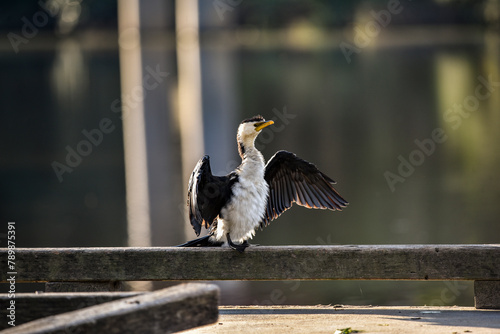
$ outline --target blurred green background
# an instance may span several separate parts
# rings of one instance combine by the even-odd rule
[[[256,235],[253,242],[264,245],[363,244],[447,244],[500,243],[500,181],[497,175],[500,167],[500,1],[300,1],[212,0],[199,2],[199,25],[202,119],[192,119],[193,125],[202,120],[204,144],[197,149],[212,156],[212,171],[222,175],[239,165],[235,136],[240,120],[258,114],[277,122],[256,140],[266,159],[282,148],[312,162],[337,182],[337,189],[351,204],[342,212],[316,211],[295,207]],[[1,124],[0,193],[1,233],[6,233],[7,221],[17,222],[17,247],[124,246],[128,244],[124,130],[120,108],[126,101],[121,82],[127,69],[120,68],[120,46],[126,48],[118,33],[118,7],[117,1],[78,0],[12,1],[0,5],[0,96]],[[184,224],[183,209],[187,179],[181,169],[190,170],[195,165],[183,166],[178,64],[180,55],[176,49],[176,2],[148,0],[140,2],[142,71],[159,67],[169,75],[139,101],[144,105],[150,209],[149,218],[154,227],[149,245],[172,246],[195,236]],[[224,304],[341,304],[472,305],[472,284],[464,282],[229,282],[221,283]],[[86,132],[97,128],[103,119],[108,119],[112,128],[71,171],[58,178],[53,162],[65,164],[69,148],[76,151]]]

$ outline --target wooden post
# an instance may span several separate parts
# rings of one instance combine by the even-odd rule
[[[478,309],[500,309],[500,280],[475,280],[474,283],[474,297],[475,307]]]

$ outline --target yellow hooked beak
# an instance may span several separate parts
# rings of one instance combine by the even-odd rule
[[[255,129],[256,131],[260,131],[266,127],[274,124],[274,121],[270,120],[270,121],[256,123],[255,125]]]

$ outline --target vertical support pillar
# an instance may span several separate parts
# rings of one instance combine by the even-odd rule
[[[186,201],[181,190],[188,187],[181,179],[182,167],[180,156],[178,125],[172,98],[176,86],[175,69],[175,52],[173,40],[174,0],[149,0],[140,2],[141,42],[141,53],[143,77],[144,96],[143,103],[144,107],[148,178],[151,242],[151,246],[172,246],[185,241],[183,218],[183,212],[179,209],[179,205],[185,206]]]
[[[475,280],[474,283],[474,300],[476,309],[500,309],[500,281],[490,280]]]
[[[182,179],[186,185],[193,168],[196,163],[202,156],[204,152],[201,77],[200,50],[199,41],[199,21],[198,0],[176,0],[176,28],[178,79],[178,115],[180,127],[182,159]],[[185,212],[185,230],[187,235],[192,235],[192,228],[188,225],[189,220],[187,216],[187,206]],[[187,186],[183,195],[187,196]]]
[[[143,101],[144,95],[142,83],[142,65],[141,50],[139,0],[120,0],[118,4],[119,57],[120,61],[121,85],[122,97],[121,102],[124,142],[124,146],[126,181],[126,192],[128,231],[128,246],[151,246],[151,240],[149,196],[145,124],[145,114]]]
[[[174,50],[168,42],[168,24],[173,18],[173,1],[153,0],[148,1],[128,0],[120,0],[118,4],[119,28],[120,65],[122,88],[122,101],[121,105],[124,133],[128,226],[128,246],[169,246],[177,244],[185,240],[184,234],[183,215],[178,208],[185,200],[181,194],[182,184],[180,177],[181,170],[176,124],[169,92],[174,78],[170,73],[174,71]]]

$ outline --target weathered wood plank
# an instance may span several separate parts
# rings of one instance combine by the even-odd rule
[[[361,280],[500,280],[500,245],[404,245],[320,246],[288,246],[268,247],[262,246],[250,247],[242,254],[226,248],[178,248],[174,247],[156,248],[64,248],[16,249],[17,282],[76,281],[122,281],[155,280],[318,280],[326,279]],[[2,267],[6,269],[7,249],[0,249]],[[2,282],[6,282],[6,272],[2,271],[0,277]]]
[[[5,307],[0,308],[0,315],[1,319],[8,319],[5,321],[0,321],[0,330],[10,327],[7,322],[8,321],[15,320],[16,326],[38,319],[50,316],[72,311],[124,298],[135,296],[141,294],[141,292],[134,292],[92,293],[85,292],[81,293],[15,293],[15,319],[8,318],[10,311]],[[8,294],[0,294],[0,305],[9,305],[11,298],[8,297]]]
[[[110,292],[119,291],[123,290],[123,286],[122,282],[118,281],[110,282],[47,282],[45,285],[45,292]]]
[[[189,283],[164,289],[102,304],[33,321],[6,330],[2,333],[9,334],[24,333],[22,334],[75,333],[149,333],[154,334],[175,332],[216,322],[218,318],[218,308],[219,290],[217,286],[210,284],[203,284]]]
[[[496,281],[474,281],[474,301],[476,309],[500,309],[500,280]]]

